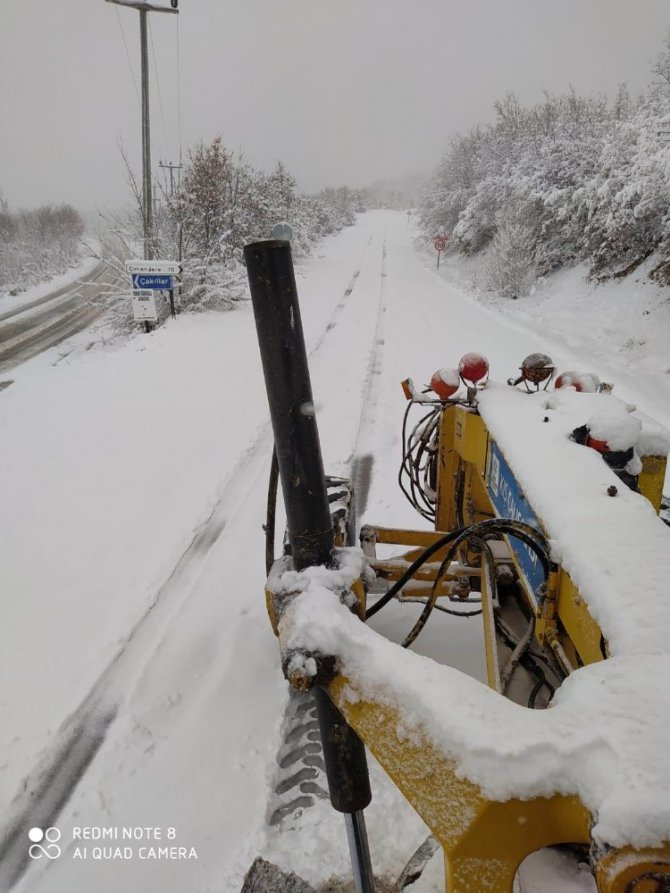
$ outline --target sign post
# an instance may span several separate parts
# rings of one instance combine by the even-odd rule
[[[135,274],[131,276],[133,289],[154,290],[170,290],[173,286],[173,277],[168,275],[157,275]]]
[[[287,222],[281,222],[273,226],[272,233],[272,238],[289,241],[293,238],[293,229]]]
[[[146,331],[149,331],[148,323],[158,321],[158,316],[155,298],[156,291],[169,291],[171,317],[175,319],[174,290],[175,285],[180,285],[183,266],[178,261],[159,260],[146,260],[136,259],[125,262],[126,270],[130,274],[133,292],[133,315],[136,320],[145,322]]]
[[[133,316],[136,321],[155,322],[158,320],[158,316],[155,298],[155,292],[152,290],[146,290],[134,289],[132,295]]]
[[[435,236],[433,240],[434,247],[437,252],[437,270],[440,266],[440,257],[441,253],[446,249],[449,237],[446,233],[442,233]]]
[[[183,265],[177,261],[163,260],[148,260],[134,259],[126,262],[125,266],[128,273],[132,275],[138,274],[151,275],[167,275],[179,277],[183,271]]]

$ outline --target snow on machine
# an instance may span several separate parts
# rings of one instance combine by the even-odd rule
[[[446,893],[511,893],[520,862],[539,848],[569,844],[589,862],[599,893],[653,893],[670,890],[670,641],[670,531],[658,516],[670,437],[665,429],[619,399],[591,373],[565,372],[554,381],[553,361],[543,353],[525,358],[517,376],[502,384],[489,377],[488,361],[477,354],[465,354],[456,369],[438,370],[424,392],[407,379],[400,486],[431,529],[403,529],[367,524],[360,531],[361,550],[350,548],[353,498],[348,483],[324,478],[289,243],[271,240],[248,245],[245,252],[275,439],[274,492],[278,471],[286,508],[288,533],[285,554],[275,560],[270,547],[266,596],[270,621],[278,637],[283,673],[297,692],[311,692],[307,716],[315,732],[317,715],[331,803],[345,815],[356,891],[374,891],[363,813],[370,800],[365,748],[372,753],[433,833],[392,889],[400,891],[410,884],[439,845],[444,855]],[[407,650],[437,610],[470,615],[482,625],[487,684]],[[400,646],[377,634],[365,621],[397,599],[418,600],[424,607]],[[245,891],[311,890],[299,879],[257,859],[245,882]],[[275,524],[269,509],[268,536]]]

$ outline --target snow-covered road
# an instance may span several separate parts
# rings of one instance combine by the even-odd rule
[[[264,606],[264,518],[271,435],[251,308],[247,304],[232,314],[183,317],[124,346],[81,353],[55,368],[38,359],[20,369],[13,387],[0,394],[0,463],[3,617],[0,633],[1,785],[0,869],[8,877],[28,868],[14,888],[25,893],[63,893],[72,889],[141,893],[152,889],[237,892],[245,869],[262,848],[313,881],[346,870],[347,855],[338,819],[316,809],[309,835],[280,840],[266,835],[268,796],[287,693]],[[478,350],[490,357],[492,378],[503,380],[515,373],[524,355],[539,350],[550,353],[560,368],[592,368],[591,360],[483,308],[440,278],[412,248],[413,231],[404,213],[374,212],[330,240],[299,269],[297,277],[326,471],[337,474],[371,475],[362,518],[386,524],[424,526],[397,489],[403,377],[425,383],[436,368],[455,365],[465,351]],[[424,831],[374,770],[377,800],[368,812],[375,868],[396,876]],[[175,830],[173,845],[197,850],[197,858],[172,861],[139,858],[147,839],[130,841],[133,858],[96,859],[92,849],[103,841],[74,839],[74,828],[154,827]],[[463,620],[441,620],[416,643],[423,654],[446,648],[457,665],[480,676],[479,632],[462,628]],[[616,384],[618,394],[668,424],[658,390],[628,373],[619,376],[614,360],[597,373]],[[62,856],[54,860],[28,861],[26,828],[48,822],[61,830]],[[89,735],[90,751],[73,755],[66,745],[74,729]],[[560,887],[565,892],[588,889],[581,877]],[[127,846],[129,841],[105,839],[105,847]],[[410,627],[413,605],[400,609]],[[13,841],[1,840],[11,827],[18,831]],[[65,753],[71,770],[59,776]],[[421,890],[439,890],[429,878]]]
[[[27,295],[4,301],[0,315],[0,373],[5,372],[41,352],[65,340],[90,325],[104,313],[104,309],[91,302],[110,281],[110,275],[103,263],[89,263],[79,278],[44,294],[44,287],[34,289]],[[32,293],[41,295],[31,298]]]

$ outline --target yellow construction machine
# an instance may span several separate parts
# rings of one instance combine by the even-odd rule
[[[444,854],[446,893],[511,893],[520,863],[531,853],[546,846],[573,845],[589,860],[599,893],[657,893],[670,890],[670,807],[664,804],[670,750],[661,745],[670,735],[666,679],[655,679],[652,695],[642,691],[649,677],[669,667],[668,612],[660,596],[670,540],[660,513],[668,440],[661,428],[616,399],[595,377],[569,374],[554,382],[551,358],[539,353],[525,359],[518,376],[500,384],[489,382],[487,360],[473,353],[463,357],[457,370],[441,370],[425,392],[405,380],[406,407],[399,484],[425,521],[421,530],[367,524],[360,532],[361,553],[345,549],[352,533],[349,513],[333,514],[323,473],[289,244],[276,240],[246,246],[246,257],[275,437],[276,463],[286,507],[288,529],[286,554],[271,563],[266,598],[286,677],[295,688],[315,693],[332,804],[346,817],[356,891],[375,890],[362,815],[370,797],[364,751],[367,747],[428,826]],[[435,610],[468,611],[482,626],[488,688],[448,667],[428,668],[424,659],[384,642],[363,623],[394,599],[419,600],[424,608],[401,645],[410,646]],[[638,754],[647,755],[658,775],[659,797],[650,799],[644,822],[636,822],[650,784]],[[313,600],[326,589],[333,593],[332,622],[320,619]],[[598,752],[610,762],[612,791],[596,781]],[[343,482],[338,505],[346,507],[352,496]],[[469,722],[489,731],[471,734]],[[524,765],[534,780],[523,782]]]

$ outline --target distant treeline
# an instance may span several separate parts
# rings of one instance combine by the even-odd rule
[[[44,205],[34,210],[11,211],[5,199],[0,193],[0,290],[14,293],[64,272],[75,264],[79,257],[80,240],[84,232],[84,223],[78,212],[68,204]]]
[[[562,96],[546,95],[542,102],[526,109],[512,93],[495,104],[496,120],[491,126],[479,126],[452,139],[420,202],[420,219],[427,236],[444,229],[451,234],[451,246],[468,255],[489,247],[490,286],[513,298],[527,292],[535,278],[569,264],[586,261],[594,277],[624,276],[654,254],[652,275],[665,283],[670,282],[670,40],[652,67],[653,79],[646,93],[634,100],[625,85],[620,85],[614,103],[601,96],[579,97],[574,91]]]

